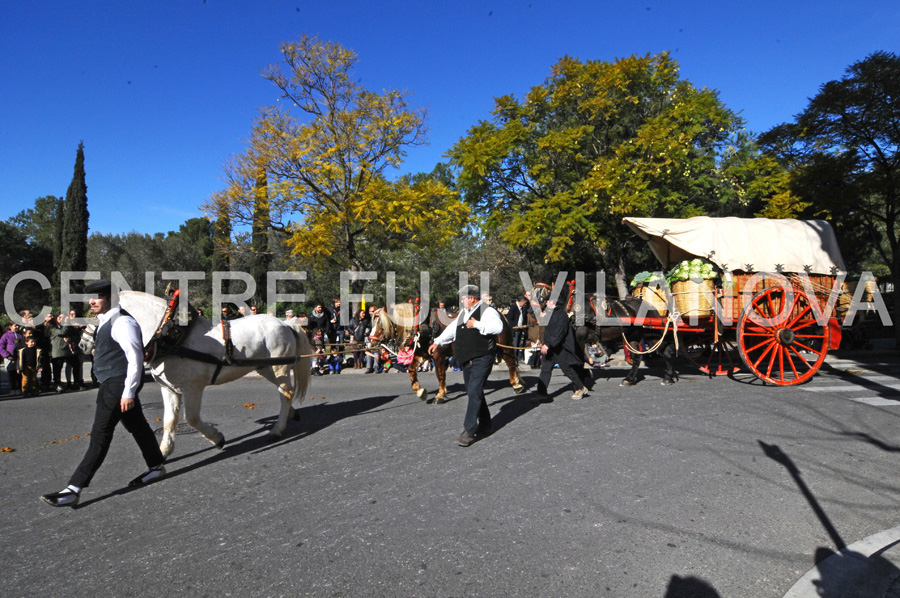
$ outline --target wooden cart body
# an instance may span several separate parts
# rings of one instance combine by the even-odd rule
[[[686,219],[625,218],[623,222],[645,240],[664,268],[668,269],[685,259],[706,258],[721,270],[721,280],[702,294],[707,308],[694,313],[679,307],[667,288],[669,312],[665,318],[646,318],[631,323],[659,330],[674,329],[685,352],[702,370],[710,374],[732,373],[740,369],[731,355],[738,354],[744,365],[761,380],[777,385],[792,385],[806,382],[819,370],[828,352],[840,345],[840,325],[835,317],[840,285],[847,273],[831,226],[825,221],[778,220],[698,217]]]

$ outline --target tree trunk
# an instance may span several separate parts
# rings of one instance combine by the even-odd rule
[[[628,288],[626,271],[625,270],[624,257],[620,254],[618,258],[614,277],[619,298],[623,299],[628,296]]]

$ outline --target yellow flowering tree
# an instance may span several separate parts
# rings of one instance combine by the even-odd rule
[[[387,179],[386,169],[401,165],[405,149],[425,142],[425,112],[408,107],[405,93],[397,91],[372,92],[363,88],[351,74],[357,55],[339,45],[304,35],[295,42],[282,44],[283,63],[268,67],[262,75],[282,91],[278,104],[262,109],[254,122],[247,148],[225,166],[226,188],[212,196],[205,208],[212,214],[227,213],[233,224],[266,224],[271,229],[284,233],[292,255],[300,261],[303,269],[322,267],[357,270],[373,269],[382,250],[401,246],[445,243],[468,223],[469,209],[456,194],[438,180]],[[259,214],[260,180],[266,180],[266,216]]]

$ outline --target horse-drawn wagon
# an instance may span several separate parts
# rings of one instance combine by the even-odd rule
[[[845,268],[833,231],[828,222],[816,221],[697,217],[688,219],[625,218],[623,222],[646,242],[664,268],[689,270],[691,261],[711,264],[716,273],[715,282],[699,276],[671,284],[650,284],[640,291],[649,302],[649,310],[625,318],[625,325],[636,325],[663,335],[672,335],[677,345],[704,371],[711,375],[732,373],[740,369],[734,356],[738,353],[744,366],[761,380],[777,385],[795,385],[809,380],[820,369],[829,350],[840,346],[841,327],[835,315]]]

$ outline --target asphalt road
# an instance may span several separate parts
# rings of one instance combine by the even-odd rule
[[[501,369],[491,375],[489,398],[497,432],[467,449],[456,446],[465,407],[460,373],[450,374],[450,403],[432,406],[416,399],[404,374],[315,377],[310,393],[281,441],[268,442],[265,432],[277,413],[275,389],[256,376],[208,390],[203,412],[229,440],[222,452],[182,423],[165,480],[131,492],[124,485],[145,468],[132,438],[120,427],[108,458],[76,509],[55,509],[37,500],[40,494],[61,489],[84,453],[93,412],[94,392],[0,399],[1,445],[14,451],[0,453],[2,596],[203,596],[442,597],[483,596],[596,597],[780,597],[807,571],[830,552],[900,523],[896,459],[900,446],[900,365],[895,357],[871,354],[852,360],[832,359],[811,383],[798,388],[766,387],[748,377],[708,379],[682,363],[680,383],[664,388],[653,371],[633,389],[617,386],[624,370],[596,370],[597,386],[587,399],[572,402],[567,380],[556,371],[551,388],[555,402],[536,406],[512,392]],[[141,393],[146,415],[156,429],[161,425],[162,403],[155,383]],[[432,395],[437,384],[430,372],[422,376]],[[533,385],[537,372],[523,372]]]

